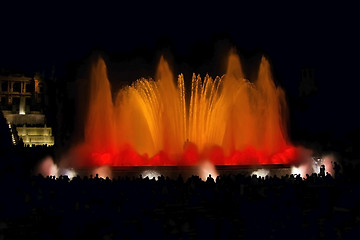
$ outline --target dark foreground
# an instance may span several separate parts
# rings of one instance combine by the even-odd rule
[[[329,175],[323,176],[314,174],[305,180],[297,176],[262,178],[229,174],[218,177],[215,182],[211,177],[205,182],[196,177],[171,179],[162,177],[157,181],[146,178],[121,178],[109,179],[77,177],[70,181],[67,177],[53,178],[38,176],[27,178],[13,178],[3,175],[0,182],[2,195],[0,199],[0,238],[7,239],[215,239],[358,239],[360,231],[360,190],[358,181],[341,175],[334,178]]]

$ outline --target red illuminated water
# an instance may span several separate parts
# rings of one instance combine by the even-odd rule
[[[100,58],[93,64],[90,76],[90,93],[88,114],[84,130],[85,134],[83,143],[75,147],[72,152],[74,157],[73,165],[77,167],[91,167],[107,165],[112,166],[190,166],[195,165],[204,160],[209,161],[216,165],[238,165],[293,164],[297,159],[297,151],[288,141],[287,137],[286,126],[287,107],[283,90],[275,85],[271,74],[269,62],[263,57],[260,64],[256,81],[252,83],[245,79],[242,70],[240,59],[235,53],[231,52],[228,59],[227,73],[222,77],[212,78],[206,75],[203,80],[194,74],[193,76],[190,96],[186,96],[183,75],[179,75],[176,83],[175,78],[166,61],[161,57],[155,79],[140,79],[130,86],[119,90],[114,103],[104,60]]]

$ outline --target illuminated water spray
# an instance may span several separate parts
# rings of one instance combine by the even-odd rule
[[[287,113],[285,95],[282,89],[275,86],[268,61],[262,56],[256,81],[252,83],[245,79],[239,57],[232,51],[228,59],[227,73],[222,77],[213,78],[207,75],[203,80],[199,75],[193,75],[190,96],[186,96],[185,91],[184,77],[181,73],[176,80],[164,58],[160,59],[155,80],[142,78],[136,81],[132,85],[119,90],[113,103],[105,62],[100,57],[92,66],[90,77],[90,93],[89,106],[85,129],[84,143],[75,149],[77,166],[100,166],[104,165],[115,166],[144,166],[157,165],[161,166],[178,165],[196,165],[201,159],[206,159],[216,165],[279,164],[289,164],[296,160],[295,149],[288,143],[286,129],[286,117]]]

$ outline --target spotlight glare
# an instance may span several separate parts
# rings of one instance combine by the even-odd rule
[[[200,178],[204,181],[206,181],[209,176],[210,174],[212,179],[213,178],[215,182],[218,175],[219,175],[216,170],[214,164],[207,160],[206,160],[199,164],[199,174]]]
[[[53,176],[58,177],[59,171],[58,167],[57,166],[54,162],[52,157],[48,156],[49,157],[44,158],[39,165],[36,172],[44,176],[45,177],[49,176]]]
[[[257,175],[259,177],[266,177],[270,172],[269,170],[265,169],[259,169],[257,170],[253,172],[252,172],[251,176],[253,175]]]
[[[148,177],[150,179],[156,178],[154,179],[157,181],[159,176],[161,176],[161,174],[156,171],[152,170],[146,170],[141,173],[143,179],[144,178]]]
[[[60,169],[60,175],[67,176],[71,181],[77,174],[75,170],[71,168],[72,169]]]
[[[101,178],[105,179],[107,177],[111,179],[112,177],[112,172],[110,167],[105,165],[106,166],[102,166],[97,168],[92,171],[93,175],[99,174],[98,175],[98,177]]]

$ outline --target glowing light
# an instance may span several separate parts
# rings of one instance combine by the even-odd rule
[[[59,173],[61,173],[58,175],[66,176],[71,180],[77,175],[76,171],[73,169],[59,169]]]
[[[57,166],[54,162],[52,157],[48,156],[49,157],[44,158],[40,163],[37,168],[37,174],[40,174],[44,176],[45,177],[49,176],[53,176],[58,177],[59,175],[59,170]]]
[[[162,175],[156,171],[152,170],[145,170],[145,171],[141,173],[143,179],[144,178],[149,177],[147,178],[151,179],[155,178],[155,180],[158,180],[158,177]]]
[[[327,172],[332,175],[334,174],[333,165],[336,160],[335,156],[333,154],[329,154],[321,157],[315,157],[310,155],[312,155],[312,151],[307,149],[303,149],[300,151],[302,154],[302,160],[301,164],[297,166],[293,166],[291,169],[291,173],[294,174],[299,174],[303,177],[306,177],[306,174],[310,175],[314,173],[319,174],[320,172],[321,166],[324,165],[325,167],[325,174]]]
[[[308,173],[306,165],[302,165],[297,167],[293,166],[291,169],[291,174],[295,175],[299,175],[304,178],[307,175],[305,174],[309,174],[309,171]]]
[[[9,127],[10,132],[11,132],[12,143],[15,145],[16,143],[15,137],[13,132],[12,129],[10,122],[8,125]]]
[[[265,176],[269,175],[270,171],[266,169],[259,169],[257,170],[251,173],[253,174],[250,175],[255,175],[259,177],[267,177]]]
[[[322,157],[322,164],[325,165],[325,172],[327,172],[331,175],[334,176],[335,172],[334,171],[334,166],[335,162],[338,163],[336,158],[334,154],[329,154]]]
[[[312,171],[313,169],[312,173],[318,173],[316,174],[320,173],[320,168],[322,164],[322,158],[314,157],[312,157],[309,164],[313,165],[312,166]]]
[[[198,174],[200,178],[205,182],[210,175],[214,180],[215,181],[219,174],[217,172],[214,165],[210,161],[206,160],[199,164],[199,174]]]
[[[93,170],[92,173],[95,177],[96,175],[97,174],[99,178],[103,178],[103,179],[107,178],[107,177],[111,179],[112,177],[112,171],[110,167],[108,166],[103,166],[99,167]]]
[[[283,90],[275,85],[273,81],[269,62],[263,57],[260,64],[257,79],[251,83],[245,79],[238,55],[231,51],[228,60],[228,66],[225,76],[213,78],[207,75],[202,79],[194,74],[192,78],[190,98],[186,99],[184,78],[181,73],[178,77],[177,84],[168,64],[163,57],[160,60],[155,80],[141,78],[130,86],[120,89],[113,101],[105,63],[101,58],[92,66],[90,77],[90,93],[88,113],[84,131],[84,143],[75,148],[77,162],[73,163],[74,167],[81,166],[152,166],[197,165],[201,159],[208,159],[212,164],[219,165],[282,164],[289,164],[297,160],[296,149],[287,142],[286,123],[287,108]]]

